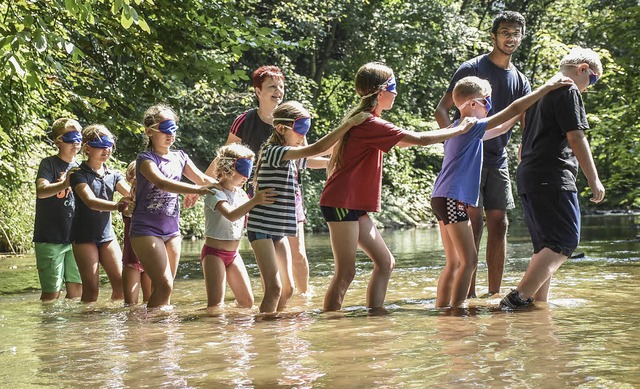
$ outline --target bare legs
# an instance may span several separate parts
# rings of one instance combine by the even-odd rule
[[[153,289],[147,307],[152,308],[170,304],[170,297],[173,287],[173,283],[180,257],[181,243],[181,237],[177,236],[169,240],[165,243],[162,238],[154,236],[131,237],[131,244],[133,249],[153,284]]]
[[[239,254],[233,262],[227,268],[219,257],[212,255],[207,255],[203,261],[203,269],[207,294],[207,307],[213,307],[222,305],[225,296],[226,282],[228,281],[229,285],[235,296],[237,305],[244,308],[252,308],[254,300],[249,277],[245,266]]]
[[[533,297],[535,301],[540,301],[544,302],[548,301],[548,297],[550,288],[550,283],[552,276],[559,267],[569,258],[563,254],[554,252],[548,248],[543,248],[541,251],[533,255],[523,278],[516,289],[518,290],[524,299]]]
[[[506,255],[506,238],[508,227],[508,220],[506,210],[485,210],[488,234],[487,239],[486,258],[488,273],[488,290],[490,294],[495,294],[500,292],[501,283],[504,271],[504,266]],[[467,212],[468,212],[473,230],[476,249],[479,250],[483,227],[483,221],[482,208],[472,207],[468,207]],[[469,291],[468,297],[472,298],[476,296],[475,287],[475,280],[476,276],[474,271]]]
[[[461,305],[467,297],[472,277],[475,271],[477,264],[477,253],[470,221],[446,224],[439,222],[441,236],[445,251],[446,259],[446,263],[438,283],[437,290],[436,307],[440,308],[449,306],[453,307],[457,307]]]
[[[367,214],[363,215],[357,221],[341,222],[328,222],[332,248],[334,256],[335,272],[325,296],[324,311],[333,311],[341,309],[346,292],[355,275],[355,267],[356,251],[358,246],[373,260],[374,267],[367,291],[367,308],[382,308],[386,294],[388,284],[395,262],[393,256],[384,242],[379,232]]]
[[[122,272],[122,255],[120,247],[117,241],[114,240],[102,243],[99,248],[95,243],[74,243],[73,248],[74,256],[76,260],[82,281],[82,302],[94,302],[98,299],[99,283],[99,266],[101,264],[110,281],[112,289],[111,300],[123,299]]]
[[[260,312],[269,313],[283,310],[286,306],[293,293],[293,278],[291,268],[291,255],[288,244],[284,241],[284,238],[274,242],[271,238],[255,240],[251,243],[262,278],[264,287],[264,296],[260,308]]]
[[[146,272],[141,272],[135,268],[127,266],[123,266],[122,279],[123,279],[124,297],[125,304],[138,304],[140,288],[142,290],[143,298],[143,302],[147,302],[149,299],[152,292],[152,284],[151,280]]]
[[[291,236],[287,237],[290,246],[292,258],[292,269],[294,284],[299,293],[304,294],[308,292],[309,282],[309,267],[305,244],[304,227],[304,222],[298,222],[298,236],[296,237]]]

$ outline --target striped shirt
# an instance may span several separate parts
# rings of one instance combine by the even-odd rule
[[[283,160],[284,155],[291,148],[288,146],[266,145],[263,152],[263,158],[258,173],[258,189],[274,188],[277,200],[272,204],[264,204],[254,207],[249,213],[247,228],[248,232],[261,233],[276,236],[297,236],[297,224],[295,206],[296,164],[294,160]]]

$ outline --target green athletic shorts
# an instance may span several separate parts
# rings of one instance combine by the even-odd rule
[[[35,250],[36,260],[41,287],[43,292],[52,293],[62,290],[65,283],[82,283],[79,271],[73,253],[71,244],[44,243],[35,242]]]

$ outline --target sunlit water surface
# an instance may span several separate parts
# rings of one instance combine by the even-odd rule
[[[585,217],[582,243],[578,251],[585,256],[566,263],[553,279],[551,305],[508,314],[497,309],[498,297],[483,297],[469,301],[469,308],[456,311],[434,310],[436,281],[444,261],[437,229],[384,232],[385,239],[398,260],[387,295],[387,315],[372,316],[364,309],[365,291],[372,264],[362,257],[358,265],[358,274],[346,298],[343,313],[321,313],[322,299],[333,268],[327,235],[308,236],[308,251],[311,262],[313,297],[295,296],[285,314],[269,319],[258,316],[256,310],[234,309],[232,293],[228,292],[227,307],[217,313],[207,313],[205,288],[198,257],[200,242],[186,243],[170,311],[146,311],[143,307],[126,308],[108,301],[108,285],[102,289],[99,303],[87,306],[71,300],[41,305],[35,292],[0,297],[0,386],[9,388],[38,387],[217,387],[379,387],[384,388],[399,387],[634,387],[640,384],[639,288],[640,264],[639,217],[627,216]],[[526,268],[531,249],[523,226],[513,225],[510,231],[507,268],[502,293],[516,285]],[[262,296],[257,268],[246,243],[242,252],[249,267],[258,303]],[[486,287],[486,270],[481,257],[478,286]]]

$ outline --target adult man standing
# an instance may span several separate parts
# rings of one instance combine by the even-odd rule
[[[525,32],[525,19],[519,12],[505,11],[494,17],[491,32],[493,48],[490,53],[481,55],[463,63],[455,73],[445,94],[439,102],[435,112],[436,120],[441,128],[450,125],[449,111],[453,108],[452,90],[457,81],[466,76],[476,76],[489,81],[492,88],[492,107],[489,116],[502,110],[515,100],[531,92],[529,81],[511,62],[511,57],[520,44]],[[502,136],[484,142],[483,164],[478,207],[468,207],[467,211],[471,220],[477,250],[479,248],[483,226],[483,207],[485,212],[488,234],[486,256],[488,271],[488,290],[490,295],[499,293],[503,274],[506,254],[506,237],[508,222],[506,211],[514,207],[508,166],[506,148],[512,134],[510,130]],[[470,288],[468,297],[475,298],[475,273]],[[456,111],[455,119],[460,116]]]

